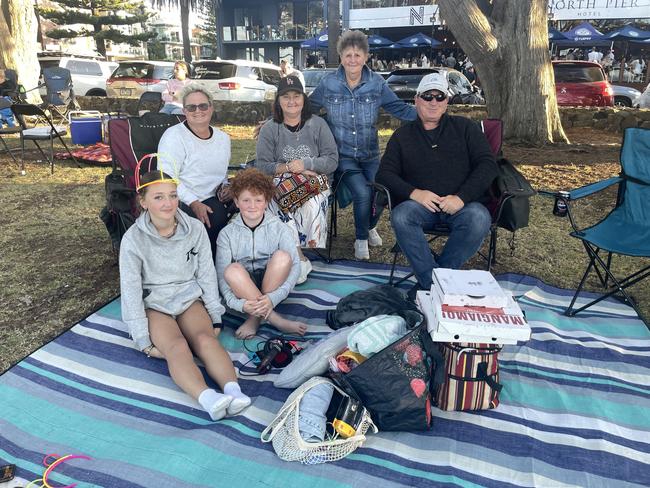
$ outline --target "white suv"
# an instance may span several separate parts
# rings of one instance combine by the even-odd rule
[[[216,100],[225,100],[251,102],[270,100],[274,100],[281,75],[279,67],[272,64],[246,60],[200,60],[194,63],[194,79],[202,83],[213,95]]]
[[[44,68],[55,67],[67,68],[71,73],[74,93],[78,96],[106,96],[107,92],[106,87],[106,81],[118,65],[117,63],[88,58],[68,57],[60,57],[54,55],[50,56],[39,56],[39,62],[41,66],[41,72]],[[41,94],[45,96],[45,88],[41,86]]]

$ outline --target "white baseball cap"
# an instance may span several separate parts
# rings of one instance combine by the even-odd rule
[[[447,95],[449,87],[445,74],[442,72],[434,72],[429,74],[428,74],[422,78],[418,86],[416,94],[419,95],[426,92],[435,89]]]

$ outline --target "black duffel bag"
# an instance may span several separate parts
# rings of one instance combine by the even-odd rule
[[[354,398],[358,399],[369,412],[374,422],[381,431],[418,431],[430,429],[431,423],[431,412],[432,396],[438,384],[442,383],[444,375],[442,355],[432,342],[421,314],[415,311],[407,311],[402,315],[409,325],[417,324],[409,333],[372,356],[347,373],[331,373],[333,380],[347,393]]]
[[[491,188],[492,196],[499,202],[497,209],[500,211],[496,217],[497,226],[513,232],[521,228],[527,227],[529,222],[530,206],[529,200],[536,192],[525,177],[511,162],[504,158],[497,159],[498,170],[498,174]]]

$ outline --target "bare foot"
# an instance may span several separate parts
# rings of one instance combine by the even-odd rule
[[[275,327],[281,331],[290,334],[296,334],[302,336],[306,333],[307,329],[307,324],[301,322],[289,320],[280,316],[277,312],[273,311],[268,317],[268,321]]]
[[[238,339],[244,339],[252,337],[256,335],[259,328],[261,322],[259,318],[253,316],[249,316],[245,322],[236,330],[235,335]]]

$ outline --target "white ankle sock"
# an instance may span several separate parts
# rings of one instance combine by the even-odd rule
[[[233,380],[225,385],[223,389],[225,394],[231,396],[233,399],[227,409],[228,415],[236,415],[247,407],[251,404],[251,399],[241,391],[241,389],[238,383]]]
[[[216,421],[219,420],[225,416],[228,408],[234,398],[229,395],[219,393],[213,389],[206,389],[199,395],[198,400],[199,403],[210,416],[212,420]]]

